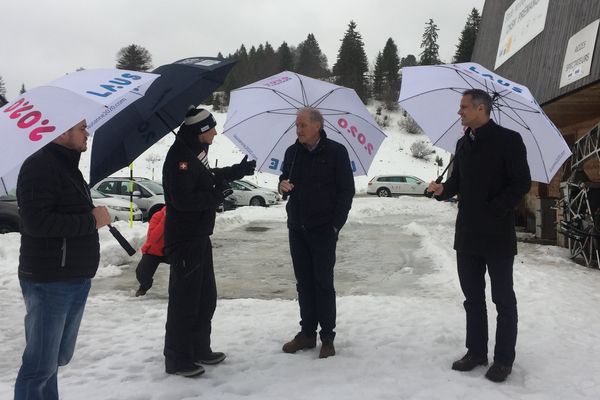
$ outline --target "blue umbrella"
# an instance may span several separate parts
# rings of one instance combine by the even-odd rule
[[[154,143],[181,124],[190,105],[198,105],[222,85],[235,62],[211,57],[192,57],[159,67],[151,72],[162,75],[147,89],[145,96],[126,108],[95,132],[92,146],[90,172],[90,186],[94,184],[118,170],[127,166]]]

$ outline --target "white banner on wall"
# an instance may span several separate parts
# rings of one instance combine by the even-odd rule
[[[600,20],[596,20],[578,32],[570,38],[567,47],[561,74],[560,87],[561,88],[582,78],[589,75],[593,57]]]
[[[495,70],[540,33],[544,30],[545,22],[549,4],[549,0],[516,0],[505,12],[503,23],[495,65]]]

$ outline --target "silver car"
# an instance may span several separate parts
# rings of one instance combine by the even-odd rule
[[[389,197],[393,195],[424,195],[424,192],[427,186],[423,180],[414,176],[398,175],[379,175],[371,179],[368,184],[367,193],[372,195],[376,195],[380,197]]]
[[[127,221],[130,217],[130,204],[128,200],[120,199],[122,198],[111,197],[91,188],[90,190],[93,203],[96,206],[106,206],[112,221]],[[132,210],[132,219],[135,221],[140,221],[143,219],[143,215],[138,206],[134,203]]]
[[[278,193],[272,190],[258,186],[250,182],[243,180],[236,180],[229,183],[234,193],[227,197],[228,200],[232,200],[235,206],[263,206],[263,207],[276,204],[281,199]]]
[[[155,212],[161,209],[165,204],[163,188],[161,184],[146,178],[142,178],[134,177],[132,182],[128,177],[110,177],[102,180],[94,185],[93,188],[104,194],[113,197],[129,200],[131,195],[133,196],[133,201],[139,208],[142,211],[144,220],[149,220]]]

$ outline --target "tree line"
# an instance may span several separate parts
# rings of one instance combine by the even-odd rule
[[[329,68],[327,57],[323,54],[314,35],[310,32],[304,41],[295,46],[284,42],[276,49],[268,42],[247,49],[243,44],[232,54],[225,56],[219,52],[217,57],[223,59],[236,59],[237,63],[228,76],[220,91],[225,92],[226,102],[230,91],[256,81],[286,70],[314,78],[326,80],[355,90],[363,102],[373,98],[384,103],[386,108],[395,109],[401,83],[400,68],[408,66],[441,64],[437,42],[439,29],[431,18],[425,25],[420,47],[422,50],[418,58],[412,53],[400,58],[397,47],[392,38],[388,39],[374,61],[373,69],[369,67],[362,37],[355,22],[351,20],[342,40],[335,63]],[[470,61],[481,18],[477,9],[473,8],[460,35],[452,61],[454,63]],[[141,46],[133,44],[118,50],[116,68],[140,71],[148,71],[152,69],[152,57],[149,51]],[[0,75],[0,95],[6,96],[5,84]],[[26,91],[23,83],[21,93]]]

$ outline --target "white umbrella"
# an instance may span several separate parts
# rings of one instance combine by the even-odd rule
[[[380,144],[386,136],[378,126],[354,90],[291,72],[286,71],[232,91],[224,133],[229,138],[251,158],[257,160],[257,170],[276,174],[280,173],[285,151],[297,139],[295,126],[296,112],[303,107],[312,107],[320,110],[324,118],[324,128],[329,138],[341,143],[347,148],[355,176],[366,175]]]
[[[475,63],[460,63],[443,65],[408,67],[402,68],[402,82],[399,103],[417,122],[435,145],[451,152],[455,151],[456,143],[463,133],[458,110],[463,91],[474,88],[487,91],[493,99],[491,117],[497,124],[520,133],[527,150],[527,157],[532,179],[539,182],[548,183],[562,165],[571,155],[571,151],[558,130],[546,115],[525,86],[515,83],[492,72]]]
[[[37,87],[23,94],[13,101],[0,108],[0,131],[2,135],[2,146],[0,146],[0,195],[5,194],[16,186],[19,171],[22,164],[27,157],[84,119],[92,132],[134,101],[142,97],[148,87],[160,75],[132,71],[113,69],[94,69],[74,72],[43,86]],[[136,252],[117,229],[108,224],[110,231],[130,256]]]
[[[93,69],[74,72],[47,84],[28,91],[9,103],[0,108],[0,131],[2,135],[2,145],[0,149],[0,195],[10,191],[16,184],[16,179],[21,165],[27,157],[85,118],[89,131],[94,131],[127,106],[142,96],[147,88],[159,75],[132,71],[113,69]]]

